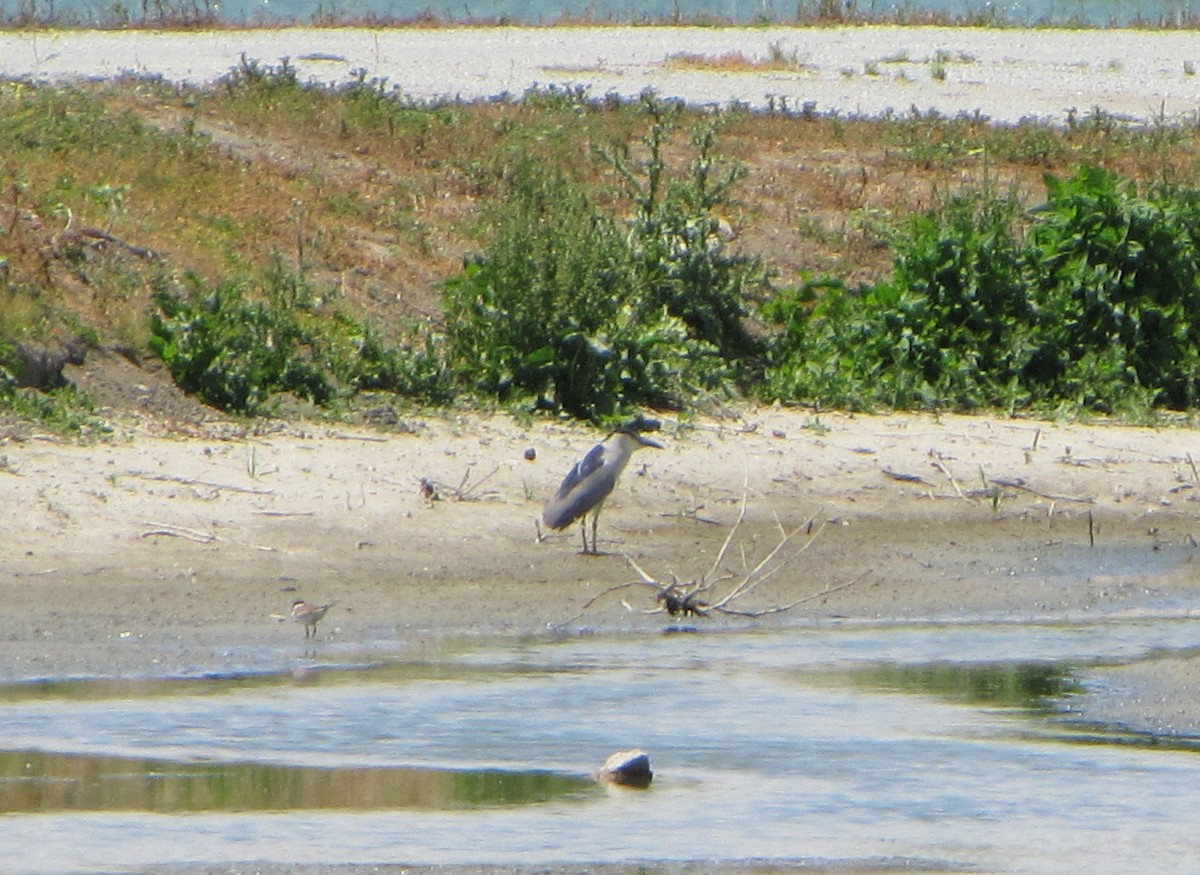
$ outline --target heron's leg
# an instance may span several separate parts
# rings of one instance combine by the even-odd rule
[[[593,555],[598,555],[597,529],[598,525],[598,518],[603,505],[603,501],[594,509],[592,516],[592,551]]]
[[[581,536],[583,545],[582,550],[582,554],[588,554],[587,529],[587,518],[586,514],[580,519],[581,527]]]

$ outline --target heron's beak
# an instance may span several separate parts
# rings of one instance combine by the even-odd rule
[[[642,446],[664,449],[663,445],[651,439],[644,436],[639,433],[634,435]]]

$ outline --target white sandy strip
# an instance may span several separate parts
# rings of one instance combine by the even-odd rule
[[[115,32],[0,33],[0,76],[45,78],[110,77],[129,71],[199,85],[225,75],[243,56],[267,65],[288,57],[305,79],[341,84],[358,68],[418,99],[449,97],[472,99],[522,92],[532,85],[586,85],[596,97],[611,91],[628,97],[650,87],[661,95],[704,105],[740,101],[756,108],[783,101],[792,109],[809,103],[819,112],[866,115],[934,109],[944,114],[980,113],[997,122],[1015,122],[1027,117],[1063,123],[1071,110],[1083,116],[1096,108],[1137,121],[1184,118],[1200,110],[1200,36],[1193,33],[1114,30],[1039,30],[920,27],[764,28],[599,27],[511,28],[431,28],[231,30],[193,33]],[[668,65],[668,59],[681,53],[714,58],[730,52],[761,60],[774,51],[802,65],[790,71],[715,72]],[[933,75],[938,58],[945,78]]]

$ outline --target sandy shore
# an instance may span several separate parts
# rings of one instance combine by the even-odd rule
[[[664,424],[662,451],[642,450],[610,500],[600,524],[601,557],[580,556],[576,529],[537,542],[534,519],[566,470],[597,436],[582,427],[494,418],[412,420],[396,433],[358,432],[334,427],[185,439],[139,435],[87,446],[36,438],[0,446],[0,528],[0,612],[12,619],[0,640],[0,677],[7,680],[68,675],[154,675],[231,670],[286,670],[300,654],[302,629],[276,620],[296,598],[337,603],[321,629],[323,656],[409,650],[455,634],[546,634],[552,629],[660,629],[665,618],[628,611],[613,594],[580,614],[590,597],[635,577],[624,553],[655,577],[696,578],[707,571],[747,496],[748,513],[724,568],[741,573],[778,541],[778,526],[823,525],[808,548],[742,606],[768,608],[856,580],[854,585],[764,622],[1031,620],[1073,621],[1112,616],[1185,617],[1200,601],[1193,565],[1200,545],[1198,444],[1194,430],[1072,425],[981,417],[854,416],[761,410],[735,421]],[[1179,704],[1117,690],[1147,725],[1166,718],[1153,710]],[[1200,711],[1187,702],[1169,720],[1176,731],[1200,728]],[[1178,684],[1192,683],[1195,661],[1182,654],[1173,667]],[[621,593],[635,609],[653,608],[653,592],[638,589]],[[421,496],[420,477],[438,485],[438,501]]]
[[[875,116],[890,112],[978,113],[1003,124],[1033,117],[1058,123],[1099,110],[1139,122],[1190,117],[1200,108],[1200,48],[1191,32],[858,26],[852,27],[553,27],[221,30],[210,32],[0,32],[0,76],[60,79],[137,74],[196,84],[211,83],[246,59],[273,66],[287,58],[304,80],[345,84],[358,69],[370,79],[381,78],[412,98],[484,98],[506,93],[518,95],[534,85],[586,86],[595,97],[609,92],[632,97],[647,89],[696,104],[811,107],[817,112]],[[714,60],[741,56],[752,64],[721,70]],[[771,57],[787,62],[783,68],[762,66]]]

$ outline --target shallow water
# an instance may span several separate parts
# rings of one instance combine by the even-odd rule
[[[1127,662],[1192,647],[1195,626],[1185,620],[1115,618],[1070,625],[853,625],[665,635],[607,635],[465,642],[411,661],[399,655],[361,665],[339,651],[337,665],[297,654],[295,673],[148,681],[49,681],[0,687],[0,842],[8,872],[120,871],[169,865],[265,862],[520,866],[671,861],[734,863],[751,859],[836,868],[922,868],[1008,872],[1189,871],[1200,854],[1193,813],[1200,804],[1200,759],[1185,738],[1162,748],[1125,730],[1074,723],[1069,708],[1092,666]],[[657,776],[649,791],[604,789],[588,775],[610,752],[630,746],[647,749]]]

